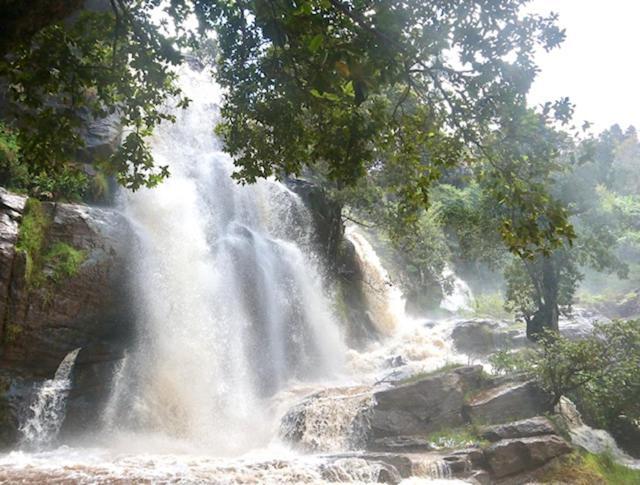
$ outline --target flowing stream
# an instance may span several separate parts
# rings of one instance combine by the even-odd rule
[[[21,434],[21,444],[25,447],[35,449],[43,448],[54,442],[59,432],[65,416],[66,400],[71,387],[71,375],[77,356],[81,349],[79,348],[72,351],[63,359],[55,373],[54,377],[45,381],[37,387],[35,397],[19,430]]]
[[[370,311],[382,339],[363,350],[348,349],[323,283],[323,269],[313,249],[310,216],[299,197],[278,182],[268,180],[241,187],[230,178],[234,162],[222,152],[211,130],[218,113],[219,92],[207,73],[183,70],[181,85],[193,102],[189,109],[177,114],[177,123],[162,125],[151,143],[156,164],[169,166],[171,177],[157,188],[122,194],[120,205],[138,234],[138,242],[131,250],[131,292],[135,305],[138,332],[134,344],[116,369],[111,384],[111,394],[102,417],[103,431],[57,448],[50,447],[64,416],[64,401],[69,389],[69,377],[77,351],[66,357],[54,379],[43,384],[22,432],[38,452],[15,451],[0,457],[0,481],[102,483],[126,481],[189,483],[325,483],[327,479],[363,483],[377,482],[381,468],[355,455],[329,459],[326,454],[357,448],[361,429],[353,423],[364,423],[371,398],[366,392],[343,396],[339,403],[320,400],[306,411],[306,452],[292,450],[281,439],[287,432],[286,412],[301,405],[303,396],[348,384],[372,384],[388,377],[399,366],[406,373],[431,370],[453,360],[465,359],[454,352],[447,337],[452,322],[429,322],[406,317],[401,291],[391,285],[382,263],[365,237],[352,228],[348,232],[366,276]],[[424,476],[447,477],[446,470],[426,471]]]

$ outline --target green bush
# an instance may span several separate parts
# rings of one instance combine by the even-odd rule
[[[75,275],[86,256],[84,252],[76,249],[64,242],[47,242],[47,233],[50,221],[40,201],[34,198],[29,198],[26,203],[17,241],[16,249],[25,255],[26,263],[25,276],[28,288],[36,288],[42,286],[48,281],[57,283]]]
[[[467,426],[457,428],[447,429],[432,433],[426,439],[435,447],[439,449],[452,449],[469,447],[474,446],[484,446],[487,442],[479,437],[476,429],[471,426]]]
[[[514,313],[505,309],[505,301],[503,295],[498,292],[493,293],[488,293],[475,296],[472,303],[472,311],[475,316],[496,318],[501,319],[514,319]]]
[[[619,417],[623,416],[633,422],[640,422],[640,320],[629,320],[595,325],[592,335],[579,340],[571,340],[549,333],[540,342],[538,346],[527,351],[515,353],[499,352],[490,358],[495,371],[499,373],[518,373],[525,374],[537,380],[539,384],[553,396],[554,405],[564,395],[576,402],[586,421],[598,427],[613,430]]]
[[[16,132],[0,121],[0,185],[19,193],[24,193],[41,200],[57,200],[80,201],[85,197],[89,186],[89,179],[82,171],[72,163],[56,166],[55,170],[51,169],[47,170],[43,169],[35,170],[21,160],[20,155],[20,148]]]

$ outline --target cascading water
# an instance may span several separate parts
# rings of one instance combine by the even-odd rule
[[[363,288],[371,314],[371,318],[380,334],[386,337],[383,341],[369,345],[364,352],[353,350],[348,351],[351,367],[356,374],[367,376],[375,382],[383,381],[390,378],[396,379],[413,374],[430,371],[452,362],[465,363],[465,358],[453,350],[450,338],[453,322],[448,320],[434,321],[412,317],[405,312],[405,299],[398,285],[393,284],[390,276],[374,248],[365,235],[356,226],[348,226],[345,231],[345,236],[354,246],[358,262],[363,274]],[[390,373],[389,367],[394,368]]]
[[[466,282],[458,277],[448,265],[446,265],[442,273],[443,278],[450,281],[450,287],[449,291],[444,291],[444,296],[439,307],[452,313],[471,310],[471,306],[470,304],[473,298],[472,291]]]
[[[155,162],[170,167],[171,177],[155,189],[121,194],[121,207],[138,233],[138,243],[131,249],[132,296],[136,304],[138,331],[135,341],[115,370],[110,395],[102,414],[103,432],[79,437],[69,445],[39,453],[14,452],[0,456],[0,481],[99,483],[127,482],[234,483],[325,483],[329,480],[364,483],[378,482],[387,469],[378,462],[362,459],[355,450],[349,455],[301,455],[283,444],[279,437],[290,432],[302,432],[307,451],[338,453],[360,447],[373,398],[370,389],[334,398],[329,387],[358,383],[370,385],[388,372],[388,358],[406,360],[409,371],[434,369],[450,359],[447,342],[439,337],[438,330],[405,316],[401,291],[392,285],[380,260],[364,236],[351,229],[347,232],[357,251],[372,290],[369,303],[382,340],[361,351],[347,349],[322,288],[321,268],[311,247],[311,218],[298,197],[281,184],[266,180],[245,188],[232,181],[233,161],[221,152],[211,131],[217,112],[218,93],[208,74],[185,71],[181,85],[193,102],[187,111],[179,113],[177,123],[159,128],[152,143]],[[56,437],[64,407],[54,404],[56,420],[40,419],[46,406],[34,405],[34,417],[24,425],[25,435]],[[69,389],[68,377],[76,354],[68,356],[55,380],[61,404]],[[301,426],[287,427],[286,410],[305,418]],[[326,399],[300,400],[305,396],[326,392]],[[42,433],[41,422],[56,423]],[[423,476],[447,476],[430,471]]]
[[[71,375],[77,356],[81,349],[79,348],[70,352],[59,365],[53,378],[45,381],[38,387],[33,402],[29,408],[26,418],[19,428],[22,437],[21,441],[22,445],[28,448],[40,449],[49,445],[56,439],[65,416],[66,400],[71,387]]]
[[[383,335],[389,336],[394,334],[401,322],[404,311],[405,302],[401,291],[398,287],[394,286],[390,277],[372,246],[365,236],[354,226],[346,226],[345,236],[354,246],[358,263],[362,270],[363,278],[363,289],[366,298],[371,320],[378,331]]]
[[[111,412],[121,416],[115,420],[125,429],[165,434],[218,453],[234,453],[262,445],[271,437],[263,399],[276,393],[289,381],[323,379],[340,371],[345,349],[341,334],[328,309],[315,260],[309,248],[307,235],[298,228],[309,228],[307,212],[297,197],[281,184],[265,180],[249,187],[238,186],[230,177],[234,164],[217,146],[210,127],[217,114],[218,92],[206,76],[189,71],[183,77],[183,88],[194,101],[190,110],[179,114],[178,123],[156,133],[152,148],[157,164],[170,166],[171,178],[157,188],[125,195],[122,207],[136,227],[141,241],[132,255],[136,277],[134,288],[140,326],[139,342],[127,365],[128,391],[111,404]]]
[[[574,444],[592,453],[608,453],[615,461],[628,467],[640,470],[640,460],[633,458],[619,448],[613,436],[606,431],[601,429],[595,429],[587,425],[583,422],[580,414],[576,407],[569,399],[562,397],[556,409],[564,419],[568,429],[571,440]]]

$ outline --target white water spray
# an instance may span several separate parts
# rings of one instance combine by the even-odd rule
[[[456,313],[462,311],[467,311],[471,310],[471,303],[473,300],[473,295],[471,290],[467,283],[456,275],[452,269],[447,264],[442,273],[443,278],[449,280],[451,286],[450,291],[444,291],[444,296],[439,307],[452,313]]]
[[[218,115],[218,92],[205,73],[185,72],[181,85],[193,102],[188,111],[178,114],[178,123],[157,131],[152,146],[157,165],[168,165],[172,176],[157,188],[127,194],[123,201],[124,209],[136,227],[141,242],[132,255],[135,276],[134,291],[140,329],[139,345],[126,364],[126,390],[111,405],[111,420],[127,431],[167,435],[214,453],[237,453],[266,443],[271,429],[263,400],[283,388],[289,381],[326,379],[340,370],[346,348],[323,293],[317,263],[308,245],[309,215],[297,196],[279,183],[264,180],[252,186],[241,187],[229,177],[233,170],[232,160],[220,150],[210,129]]]
[[[404,310],[405,302],[401,290],[393,284],[389,274],[384,267],[375,250],[365,236],[354,226],[350,225],[345,228],[345,236],[354,246],[358,263],[362,271],[362,286],[366,298],[371,320],[380,334],[387,336],[393,335],[401,324],[405,314]]]
[[[65,416],[66,402],[71,385],[71,375],[80,347],[67,354],[58,367],[53,378],[45,381],[37,388],[37,392],[28,412],[28,416],[19,428],[22,437],[21,441],[23,446],[40,449],[52,444],[59,432]]]

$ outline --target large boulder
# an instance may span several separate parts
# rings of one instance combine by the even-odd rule
[[[503,439],[508,439],[529,437],[556,433],[552,423],[545,417],[538,416],[532,418],[491,426],[481,428],[479,434],[483,438],[493,442]]]
[[[552,410],[550,396],[531,381],[524,382],[508,382],[481,392],[471,398],[464,408],[464,414],[469,421],[474,423],[491,424],[504,423],[510,421],[524,419],[538,416]]]
[[[40,267],[31,270],[31,280],[27,273],[28,258],[24,251],[15,250],[16,231],[24,214],[24,201],[0,188],[0,219],[5,227],[0,248],[0,289],[6,289],[2,302],[2,342],[0,348],[2,366],[29,370],[33,376],[46,378],[52,376],[61,360],[72,350],[101,340],[126,335],[130,329],[127,292],[125,286],[127,271],[125,249],[132,236],[129,224],[117,211],[72,204],[42,203],[39,207],[46,222],[43,227],[44,235]],[[67,265],[62,257],[72,257],[76,260]],[[36,282],[33,274],[36,270],[39,274]]]
[[[372,443],[382,438],[396,436],[424,435],[447,428],[457,427],[465,424],[462,412],[465,402],[465,394],[479,387],[482,379],[482,366],[472,366],[434,374],[412,383],[403,384],[379,391],[374,394],[375,403],[370,416],[370,439]]]
[[[521,473],[540,467],[552,459],[572,451],[571,447],[567,442],[557,435],[548,435],[532,437],[501,440],[485,449],[485,456],[494,477],[499,478]]]
[[[473,319],[456,323],[451,335],[455,346],[458,351],[465,354],[475,356],[483,356],[488,355],[499,350],[511,349],[527,345],[527,341],[524,328],[520,328],[503,321],[482,319]]]

